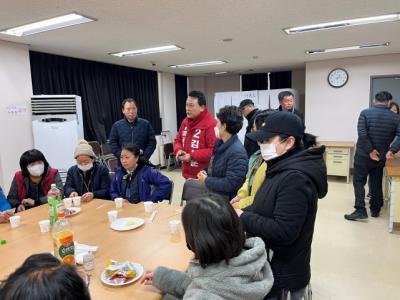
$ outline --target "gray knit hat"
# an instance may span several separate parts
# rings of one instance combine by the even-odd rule
[[[74,152],[74,156],[75,160],[78,156],[82,155],[86,155],[89,156],[93,158],[96,158],[96,156],[93,150],[92,146],[89,145],[87,141],[82,139],[76,147]]]

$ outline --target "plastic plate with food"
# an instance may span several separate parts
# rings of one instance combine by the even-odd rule
[[[121,286],[125,285],[130,284],[141,278],[144,272],[143,266],[141,264],[127,261],[122,263],[112,260],[107,263],[107,267],[105,269],[101,274],[100,278],[103,283],[107,285],[114,286]]]
[[[111,227],[113,230],[120,231],[125,231],[134,229],[141,226],[145,223],[144,219],[140,218],[132,217],[128,217],[124,218],[120,218],[116,220],[111,223]]]
[[[72,207],[70,208],[65,208],[63,209],[65,214],[65,217],[69,217],[73,216],[77,214],[81,211],[81,208],[77,207]]]

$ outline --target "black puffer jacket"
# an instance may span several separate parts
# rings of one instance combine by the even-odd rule
[[[317,209],[317,200],[324,197],[327,193],[327,174],[323,155],[325,147],[306,150],[298,149],[289,152],[268,162],[268,168],[265,180],[255,196],[253,204],[240,217],[248,235],[261,237],[264,241],[267,248],[272,249],[274,253],[272,259],[271,264],[274,276],[274,285],[269,295],[274,295],[278,290],[285,289],[294,291],[304,287],[308,284],[311,275],[310,268],[311,246]]]
[[[400,116],[392,112],[383,104],[375,104],[370,108],[363,110],[360,114],[358,121],[358,136],[356,154],[361,156],[368,157],[370,152],[375,149],[380,153],[380,160],[385,160],[385,155],[389,149],[395,154],[400,148]],[[391,143],[397,135],[397,139],[391,145]]]

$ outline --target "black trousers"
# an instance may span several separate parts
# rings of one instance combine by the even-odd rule
[[[379,211],[383,205],[383,196],[382,185],[383,169],[385,164],[385,160],[379,161],[375,161],[367,157],[355,155],[354,160],[354,166],[353,183],[355,195],[355,209],[365,209],[365,191],[364,187],[366,183],[368,175],[369,175],[370,192],[371,196],[370,201],[370,207],[371,211]]]

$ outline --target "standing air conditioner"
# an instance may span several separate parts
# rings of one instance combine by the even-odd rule
[[[31,97],[33,138],[34,140],[34,147],[43,153],[51,166],[58,169],[62,178],[65,179],[68,168],[76,164],[73,156],[74,150],[79,140],[83,138],[83,129],[82,112],[81,97],[74,95],[41,95]]]

